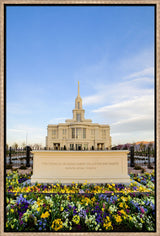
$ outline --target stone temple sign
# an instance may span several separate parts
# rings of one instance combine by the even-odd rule
[[[87,181],[89,183],[130,183],[130,178],[128,174],[128,159],[127,157],[128,151],[124,150],[117,151],[109,150],[107,151],[33,151],[34,156],[33,163],[33,174],[31,178],[32,183],[36,182],[41,183],[54,183],[58,182],[63,183],[72,183],[73,181],[76,183],[83,183]]]

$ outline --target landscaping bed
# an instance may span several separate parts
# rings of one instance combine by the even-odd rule
[[[52,231],[71,232],[91,232],[99,231],[103,232],[110,231],[118,232],[122,231],[135,232],[155,231],[155,196],[153,186],[147,185],[150,181],[154,186],[154,172],[140,175],[130,174],[133,180],[129,186],[122,184],[91,184],[87,183],[81,184],[61,185],[60,183],[50,184],[37,184],[32,185],[24,181],[30,179],[30,175],[21,175],[16,172],[7,174],[6,183],[6,231],[12,232],[21,231],[25,231],[29,232],[33,231],[48,232]],[[134,181],[137,180],[140,184]]]

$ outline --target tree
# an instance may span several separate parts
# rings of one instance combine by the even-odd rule
[[[140,151],[144,151],[143,150],[144,145],[142,141],[139,145],[140,147]]]
[[[153,143],[150,142],[148,145],[148,148],[149,146],[151,151],[153,148]]]
[[[134,142],[133,141],[132,145],[135,149],[136,146],[136,143]]]
[[[33,144],[33,149],[36,150],[40,150],[42,147],[42,145],[40,144]]]
[[[123,147],[123,150],[128,150],[128,147],[126,143]]]
[[[26,143],[24,141],[21,146],[22,146],[23,149],[26,145]]]
[[[154,157],[154,145],[151,141],[148,145],[149,149],[150,147],[151,153]]]
[[[16,150],[17,150],[18,146],[17,142],[16,144],[15,142],[12,147]]]

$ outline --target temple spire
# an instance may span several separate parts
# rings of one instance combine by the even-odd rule
[[[79,80],[78,83],[78,98],[80,96],[79,89]]]

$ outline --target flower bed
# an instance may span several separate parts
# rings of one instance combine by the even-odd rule
[[[155,177],[154,176],[154,171],[151,173],[147,173],[141,174],[137,173],[139,174],[130,174],[131,178],[140,183],[146,186],[146,187],[151,189],[154,190]]]
[[[27,184],[24,185],[20,184],[22,179],[27,181],[27,177],[26,175],[23,177],[18,175],[16,171],[11,174],[9,174],[6,183],[6,191],[12,193],[28,193],[32,192],[37,193],[61,193],[65,194],[65,193],[69,194],[80,193],[92,193],[96,194],[105,193],[122,193],[124,194],[134,192],[152,192],[153,189],[151,189],[147,186],[142,185],[138,185],[136,181],[131,183],[130,185],[120,184],[88,184],[90,183],[79,184],[63,185],[59,183],[55,184],[39,184],[37,183],[33,185]],[[28,176],[29,180],[30,176]]]
[[[15,171],[13,174],[8,174],[6,182],[7,195],[6,214],[6,231],[38,231],[42,232],[49,231],[70,231],[75,232],[104,231],[134,231],[155,231],[155,211],[154,192],[144,186],[138,186],[135,182],[128,186],[123,185],[109,184],[101,185],[86,184],[59,185],[61,184],[46,185],[38,184],[31,186],[28,184],[24,186],[19,180],[24,178],[19,176]],[[140,196],[135,196],[137,192],[139,192]],[[107,193],[111,193],[111,196],[107,196]],[[146,190],[151,193],[146,194]]]

